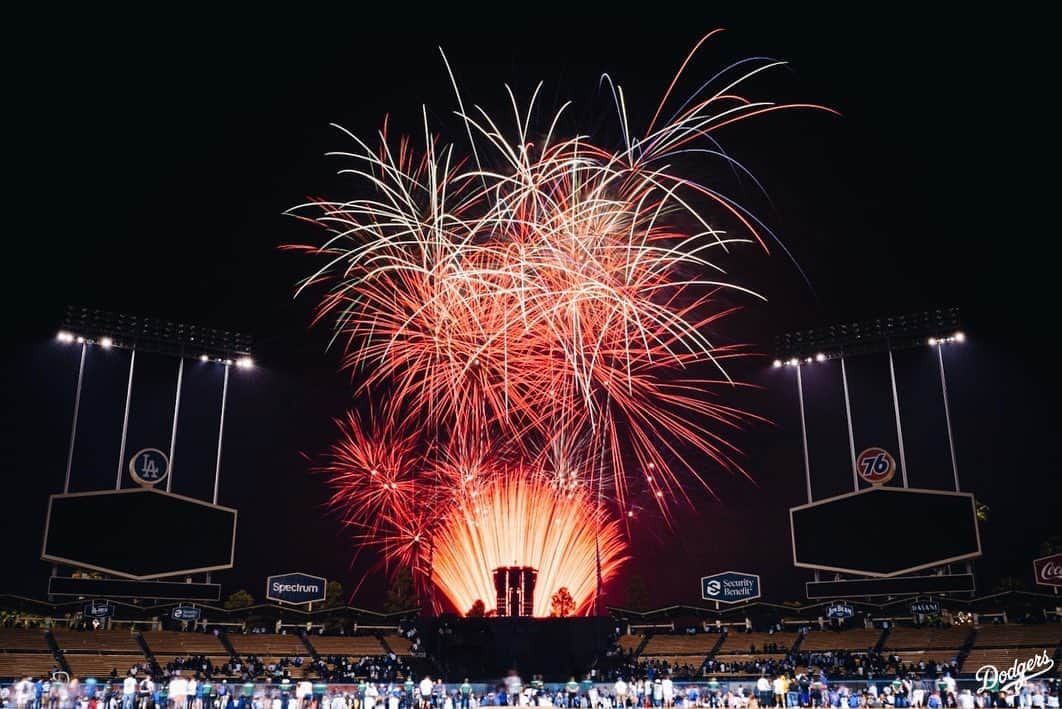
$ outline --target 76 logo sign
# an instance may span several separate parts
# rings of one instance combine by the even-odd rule
[[[871,485],[881,485],[892,479],[896,471],[896,464],[894,458],[884,449],[877,447],[871,447],[861,452],[857,458],[856,463],[857,472],[861,478]]]

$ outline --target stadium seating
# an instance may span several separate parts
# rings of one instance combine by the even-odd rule
[[[650,637],[639,657],[639,663],[665,663],[675,671],[682,671],[687,668],[693,673],[699,672],[707,655],[715,646],[719,639],[719,635],[713,634],[680,635],[676,634],[658,634]],[[642,636],[636,636],[639,644]]]
[[[253,655],[261,658],[272,657],[282,657],[305,656],[310,653],[298,635],[250,634],[230,634],[229,639],[237,653],[242,656]]]
[[[310,642],[318,654],[326,656],[336,655],[359,658],[368,655],[381,655],[384,651],[383,647],[375,636],[310,636]],[[408,640],[404,647],[397,641],[405,639],[395,635],[397,648],[394,643],[390,645],[396,654],[402,655],[401,648],[407,651],[403,654],[408,654]],[[388,638],[389,645],[393,638]]]
[[[879,640],[883,631],[876,629],[858,628],[839,632],[811,630],[804,638],[799,648],[801,652],[815,652],[844,650],[858,652],[864,652],[870,650]]]
[[[975,643],[975,648],[999,647],[1031,647],[1052,648],[1062,643],[1062,624],[1054,623],[1040,625],[1006,624],[985,625],[978,628]]]
[[[619,647],[626,653],[630,653],[637,649],[644,639],[644,635],[638,634],[627,634],[621,636],[618,640]]]
[[[739,663],[752,662],[764,660],[782,660],[787,656],[782,653],[767,653],[765,654],[717,654],[712,658],[718,663],[729,665],[735,663]]]
[[[1001,669],[1011,666],[1015,660],[1021,662],[1030,658],[1037,651],[1026,648],[1002,648],[972,649],[963,664],[962,671],[972,673],[982,666],[991,664]]]
[[[12,652],[0,652],[0,678],[8,678],[13,679],[28,676],[36,678],[49,676],[51,670],[57,663],[51,654]]]
[[[195,633],[168,631],[149,631],[142,634],[152,654],[176,656],[201,655],[209,656],[223,654],[227,656],[227,652],[218,637],[209,633]]]
[[[39,629],[9,628],[0,628],[0,650],[11,651],[46,652],[50,655],[51,651],[45,639],[44,631]]]
[[[712,650],[719,639],[719,635],[715,634],[676,635],[668,634],[652,635],[641,655],[642,657],[662,655],[698,655],[703,659]]]
[[[230,658],[226,655],[207,655],[206,658],[210,660],[211,664],[214,668],[214,676],[219,678],[232,676],[220,671],[222,666],[229,662]],[[161,667],[165,668],[168,664],[172,663],[178,658],[186,659],[188,655],[165,655],[155,654],[155,658]]]
[[[662,656],[642,657],[645,661],[651,663],[658,662],[662,662],[677,668],[689,667],[696,671],[700,670],[704,657],[696,655],[660,655]]]
[[[116,671],[118,677],[124,677],[134,665],[146,666],[144,655],[137,654],[66,653],[66,659],[75,677],[83,678],[94,677],[98,679],[104,679],[110,676],[112,670]]]
[[[758,655],[763,653],[763,648],[769,644],[775,644],[787,651],[791,648],[795,641],[795,636],[791,634],[748,633],[732,632],[727,634],[719,651],[721,653],[749,653]],[[754,654],[750,649],[754,647],[757,649]]]
[[[70,630],[54,630],[53,634],[60,649],[68,654],[74,652],[93,652],[97,653],[102,651],[135,653],[140,654],[141,650],[134,635],[127,630],[76,631]]]
[[[412,654],[411,645],[411,641],[407,638],[401,635],[396,634],[392,634],[385,637],[385,640],[389,647],[394,651],[396,655],[407,657]],[[376,654],[376,652],[372,652],[367,654]]]
[[[885,642],[884,649],[888,651],[913,650],[921,651],[934,650],[952,651],[952,655],[965,643],[971,632],[970,628],[956,627],[935,628],[931,627],[920,628],[894,627],[889,634]]]
[[[900,657],[900,663],[916,665],[920,662],[928,663],[933,662],[938,664],[954,662],[958,655],[958,649],[933,648],[925,650],[889,650],[888,655],[894,655]]]
[[[1055,623],[1040,625],[1010,624],[999,624],[985,625],[978,628],[974,646],[964,661],[961,669],[965,672],[974,672],[982,665],[1009,666],[1016,660],[1020,662],[1028,659],[1038,652],[1046,649],[1051,657],[1062,642],[1062,624]]]

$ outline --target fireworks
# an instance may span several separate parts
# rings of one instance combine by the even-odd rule
[[[363,195],[347,201],[319,201],[297,206],[291,213],[330,230],[325,243],[300,247],[323,261],[303,286],[328,284],[317,318],[332,322],[345,353],[344,365],[359,371],[359,395],[377,391],[387,397],[372,426],[351,417],[325,468],[335,492],[332,501],[366,540],[378,544],[387,559],[408,564],[434,583],[462,612],[476,597],[490,605],[490,564],[538,567],[544,598],[566,584],[585,611],[597,571],[606,579],[623,559],[625,545],[613,516],[626,507],[632,481],[648,491],[666,515],[670,502],[687,497],[688,482],[710,485],[690,457],[708,457],[724,470],[743,473],[726,433],[751,418],[719,398],[733,383],[722,365],[747,351],[740,346],[714,344],[714,327],[734,309],[719,297],[722,292],[759,297],[727,277],[722,262],[740,244],[766,246],[770,234],[741,206],[705,182],[692,180],[672,166],[706,157],[720,158],[728,171],[739,165],[720,151],[713,134],[729,124],[782,108],[812,107],[750,100],[737,92],[747,79],[779,64],[768,60],[739,61],[709,81],[667,120],[660,120],[691,52],[643,135],[630,132],[623,89],[613,85],[622,139],[615,150],[580,136],[560,138],[564,107],[537,130],[530,125],[537,93],[523,110],[510,92],[514,119],[509,129],[478,107],[467,112],[458,92],[464,148],[431,135],[425,112],[424,139],[391,138],[385,125],[375,147],[347,132],[354,149],[341,153],[346,173],[364,184]],[[721,214],[739,231],[733,236],[704,216]]]

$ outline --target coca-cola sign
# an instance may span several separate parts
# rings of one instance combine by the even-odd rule
[[[1033,563],[1035,580],[1038,584],[1052,586],[1062,587],[1062,553],[1052,555],[1035,559]]]

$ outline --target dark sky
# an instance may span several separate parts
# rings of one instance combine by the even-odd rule
[[[523,98],[543,79],[545,109],[576,100],[569,125],[607,135],[611,113],[597,80],[606,71],[625,87],[634,124],[643,126],[687,50],[706,30],[728,27],[691,69],[686,92],[734,59],[762,55],[788,60],[791,66],[749,88],[757,96],[824,103],[842,112],[779,114],[718,134],[725,147],[761,178],[771,201],[740,185],[738,196],[773,228],[809,276],[813,292],[783,255],[748,255],[734,262],[732,274],[770,297],[735,317],[728,331],[769,353],[773,335],[798,328],[951,304],[962,307],[969,341],[947,352],[959,468],[964,487],[991,507],[979,572],[982,587],[1011,574],[1031,583],[1030,562],[1044,538],[1062,531],[1057,377],[1050,367],[1058,348],[1052,181],[1054,130],[1043,67],[1049,58],[1040,20],[1015,13],[935,17],[901,11],[781,12],[766,9],[688,14],[653,5],[626,21],[615,8],[603,19],[504,7],[482,15],[422,17],[409,5],[367,13],[295,10],[278,16],[240,14],[26,17],[8,27],[17,58],[8,67],[6,307],[11,343],[4,351],[4,590],[42,595],[49,566],[37,558],[47,495],[62,488],[77,352],[53,341],[67,302],[247,331],[256,336],[258,369],[235,376],[230,391],[221,501],[241,510],[236,570],[218,575],[227,592],[245,586],[258,596],[269,573],[301,569],[356,585],[365,565],[349,566],[350,538],[321,507],[326,491],[300,454],[323,451],[350,396],[350,375],[339,373],[324,331],[307,331],[311,300],[292,302],[293,285],[311,264],[276,247],[318,237],[312,229],[280,214],[309,195],[346,196],[325,151],[344,147],[330,121],[370,137],[388,113],[395,126],[416,129],[422,103],[439,129],[450,130],[455,102],[436,46],[445,47],[467,99],[502,112],[505,81]],[[790,566],[787,508],[805,499],[793,372],[771,370],[763,358],[738,370],[765,388],[740,400],[775,422],[736,436],[756,484],[705,468],[722,498],[675,510],[678,533],[650,520],[634,532],[632,572],[645,576],[655,605],[697,600],[699,576],[728,568],[762,572],[767,596],[796,599],[809,575]],[[116,469],[127,353],[90,355],[73,488],[107,487]],[[912,485],[944,486],[950,475],[931,352],[916,349],[897,356]],[[217,369],[190,367],[183,396],[174,490],[205,498],[211,485],[219,393]],[[810,448],[819,496],[842,492],[849,475],[836,367],[830,363],[808,374]],[[135,385],[129,448],[168,443],[174,363],[144,356]],[[856,446],[895,445],[884,361],[871,357],[852,364]],[[935,520],[883,519],[838,534],[868,550],[889,542],[889,525],[922,525],[927,535],[947,535]],[[384,582],[373,575],[355,601],[370,607],[379,601]],[[156,554],[149,530],[130,528],[130,549]],[[610,602],[624,604],[623,581],[610,588]]]

